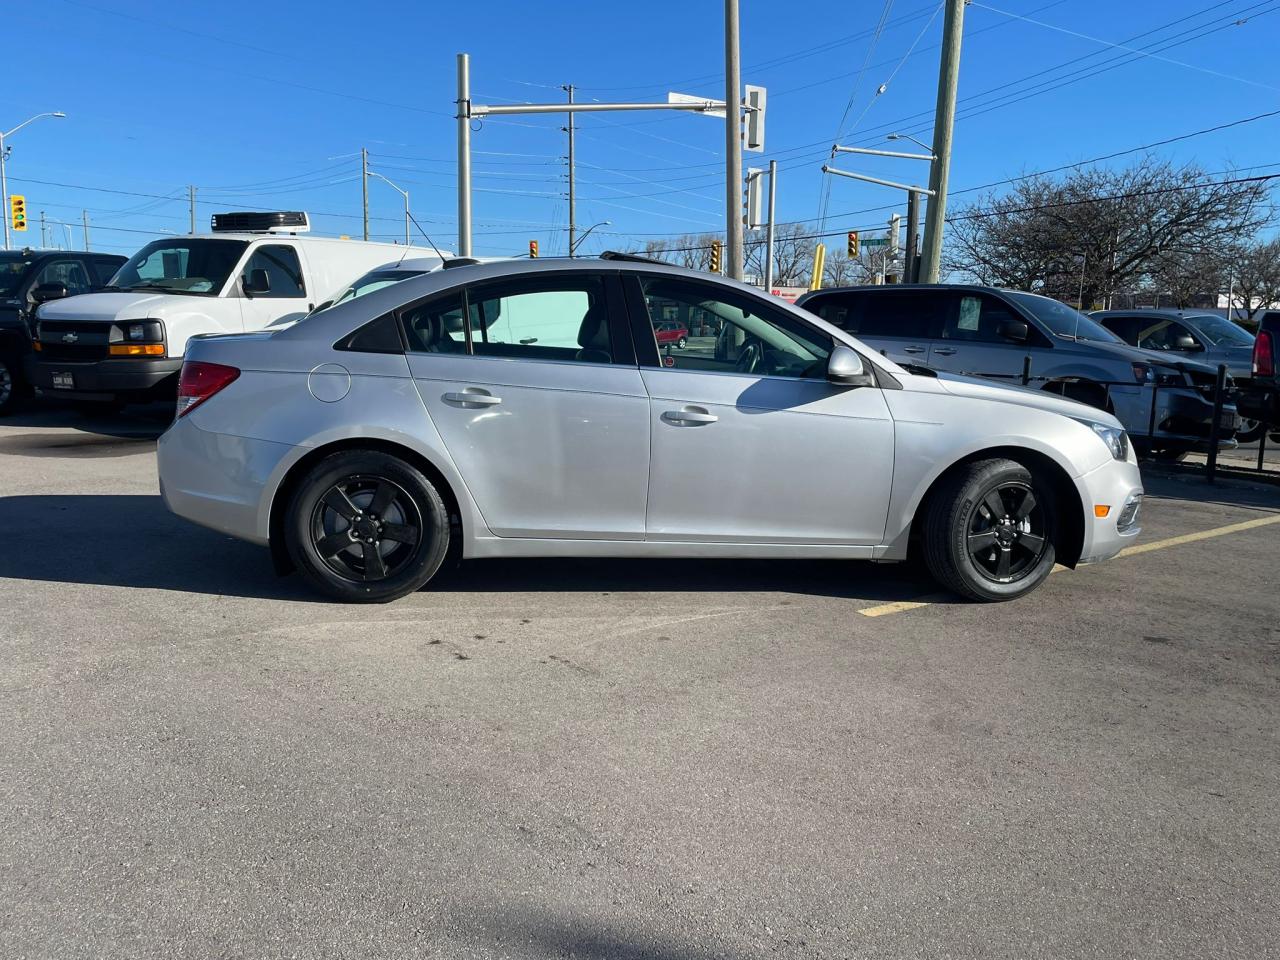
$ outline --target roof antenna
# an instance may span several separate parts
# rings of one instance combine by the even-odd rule
[[[443,265],[445,259],[430,237],[421,226],[413,215],[406,210],[406,213],[414,225],[431,246]],[[397,263],[401,262],[408,256],[409,248],[407,245],[405,252]]]

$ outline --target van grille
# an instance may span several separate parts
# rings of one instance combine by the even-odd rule
[[[92,362],[104,359],[108,356],[110,325],[62,321],[40,321],[39,327],[42,357],[48,360],[76,362]]]

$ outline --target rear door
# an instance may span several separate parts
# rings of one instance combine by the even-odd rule
[[[805,307],[829,322],[854,335],[893,360],[902,363],[929,364],[931,343],[941,336],[947,302],[946,291],[929,289],[867,288],[853,291],[835,292],[805,303]]]
[[[589,271],[559,271],[518,276],[476,285],[401,311],[410,348],[409,365],[419,393],[490,530],[498,537],[643,540],[649,464],[649,400],[638,370],[615,275]]]

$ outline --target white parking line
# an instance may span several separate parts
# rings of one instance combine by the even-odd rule
[[[1211,529],[1182,535],[1125,548],[1117,555],[1116,559],[1134,556],[1152,551],[1227,535],[1234,533],[1280,523],[1280,513]],[[930,594],[913,600],[888,603],[859,609],[857,613],[869,617],[877,617],[909,611],[954,598],[952,594]],[[1056,573],[1068,568],[1057,564],[1052,572]]]

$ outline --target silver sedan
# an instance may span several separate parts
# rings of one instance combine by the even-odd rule
[[[1119,423],[1106,412],[1056,397],[956,376],[909,372],[816,317],[742,284],[619,254],[599,259],[454,263],[312,315],[290,329],[192,340],[181,376],[177,418],[158,444],[160,481],[166,505],[187,519],[271,548],[279,570],[297,569],[320,590],[343,601],[390,601],[422,588],[449,558],[572,556],[814,558],[898,561],[917,550],[942,585],[974,601],[1008,600],[1030,592],[1060,563],[1068,566],[1110,558],[1137,534],[1142,488],[1135,456]],[[655,327],[673,321],[689,332],[682,344],[656,342]]]

